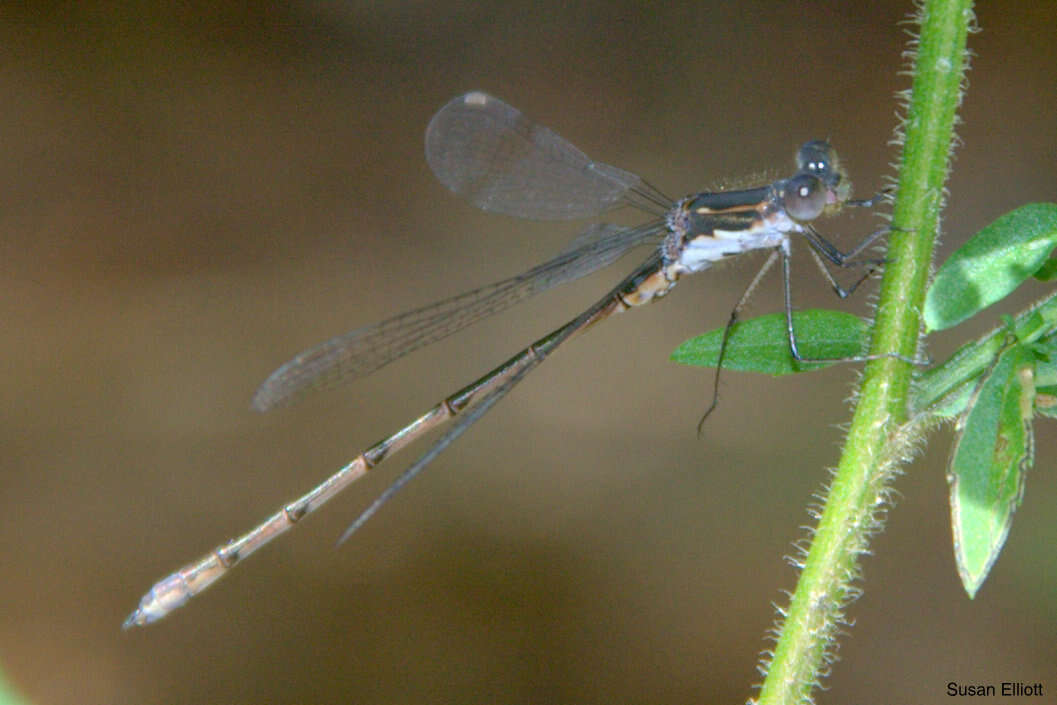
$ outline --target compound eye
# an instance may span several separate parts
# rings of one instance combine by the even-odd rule
[[[789,216],[798,221],[810,221],[818,217],[826,207],[827,195],[819,178],[810,174],[804,173],[789,179],[786,183],[783,194],[785,209]]]
[[[821,140],[816,140],[805,143],[799,150],[797,157],[798,171],[809,173],[824,179],[833,171],[836,160],[835,151],[828,142]]]

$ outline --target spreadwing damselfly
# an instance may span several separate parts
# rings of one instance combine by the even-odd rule
[[[564,342],[616,313],[647,304],[667,294],[683,275],[704,271],[718,261],[756,250],[770,250],[770,256],[735,308],[725,331],[729,334],[741,306],[767,269],[782,260],[788,341],[793,358],[804,360],[798,351],[793,323],[789,271],[792,235],[804,236],[832,287],[844,297],[866,277],[877,260],[854,260],[884,229],[873,234],[848,253],[842,253],[813,228],[811,222],[846,205],[871,205],[877,200],[850,201],[850,184],[828,142],[808,141],[798,151],[793,176],[751,189],[698,193],[674,202],[636,175],[591,159],[556,133],[537,124],[506,103],[478,91],[451,100],[432,118],[426,133],[426,157],[439,182],[483,210],[524,218],[547,220],[592,217],[621,206],[631,206],[654,217],[636,228],[601,224],[590,227],[553,258],[521,274],[354,331],[307,350],[280,367],[259,387],[252,405],[261,412],[293,400],[307,392],[364,376],[415,350],[449,336],[478,321],[552,287],[578,279],[609,265],[634,248],[650,247],[647,258],[606,295],[569,322],[531,344],[489,372],[448,397],[409,424],[369,448],[305,495],[287,504],[251,531],[222,545],[156,583],[125,622],[125,627],[145,625],[164,617],[227,573],[233,566],[286,531],[395,452],[453,418],[455,424],[418,459],[345,531],[342,541],[363,524],[372,514]],[[841,288],[821,260],[840,266],[867,265],[867,272],[847,290]]]

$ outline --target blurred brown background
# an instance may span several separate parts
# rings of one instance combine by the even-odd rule
[[[332,544],[343,528],[424,446],[403,454],[168,620],[127,634],[119,625],[154,580],[247,528],[445,395],[584,308],[634,265],[631,261],[542,297],[352,386],[264,416],[248,410],[252,390],[274,367],[308,345],[408,308],[516,273],[557,251],[579,226],[525,222],[477,212],[435,183],[423,159],[422,136],[431,114],[453,96],[474,88],[492,92],[557,130],[594,157],[642,174],[673,197],[789,166],[793,150],[806,138],[828,138],[840,149],[862,195],[879,187],[897,153],[892,138],[911,3],[528,3],[516,2],[173,4],[46,3],[2,10],[0,145],[0,492],[0,659],[10,682],[34,703],[614,703],[741,702],[752,695],[765,634],[796,575],[785,560],[837,455],[855,368],[777,380],[727,373],[720,407],[698,440],[694,429],[711,389],[711,373],[677,366],[666,358],[679,341],[722,323],[759,258],[686,280],[664,302],[613,320],[555,355],[339,551]],[[1051,422],[1039,426],[1038,461],[1004,553],[974,602],[963,594],[952,560],[944,472],[950,432],[942,430],[899,482],[885,532],[876,538],[823,703],[939,702],[947,682],[1043,681],[1049,696],[1057,686],[1057,450]],[[944,253],[1007,209],[1057,193],[1056,4],[983,6],[945,218]],[[831,296],[800,247],[796,303],[867,312],[869,295],[842,305]],[[860,213],[823,227],[845,249],[881,222]],[[998,311],[931,341],[936,358],[997,321]],[[753,313],[781,310],[777,275],[754,300]]]

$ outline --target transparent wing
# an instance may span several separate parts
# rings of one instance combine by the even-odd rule
[[[256,392],[251,405],[262,412],[295,399],[310,390],[324,388],[370,373],[414,350],[443,339],[482,319],[552,287],[578,279],[610,264],[632,248],[646,244],[658,246],[666,231],[662,221],[628,229],[603,223],[593,226],[576,238],[555,257],[519,275],[397,316],[332,339],[301,353],[271,374]]]
[[[657,213],[672,204],[636,175],[591,159],[573,145],[549,129],[535,123],[516,109],[500,100],[481,92],[472,92],[452,100],[433,116],[426,133],[426,155],[428,163],[439,181],[483,210],[532,219],[567,219],[594,216],[623,203]]]

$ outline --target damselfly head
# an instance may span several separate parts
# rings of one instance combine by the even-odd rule
[[[851,183],[841,165],[835,149],[825,140],[812,140],[802,145],[797,154],[796,160],[799,174],[808,174],[819,178],[826,191],[826,209],[836,210],[851,196]]]

